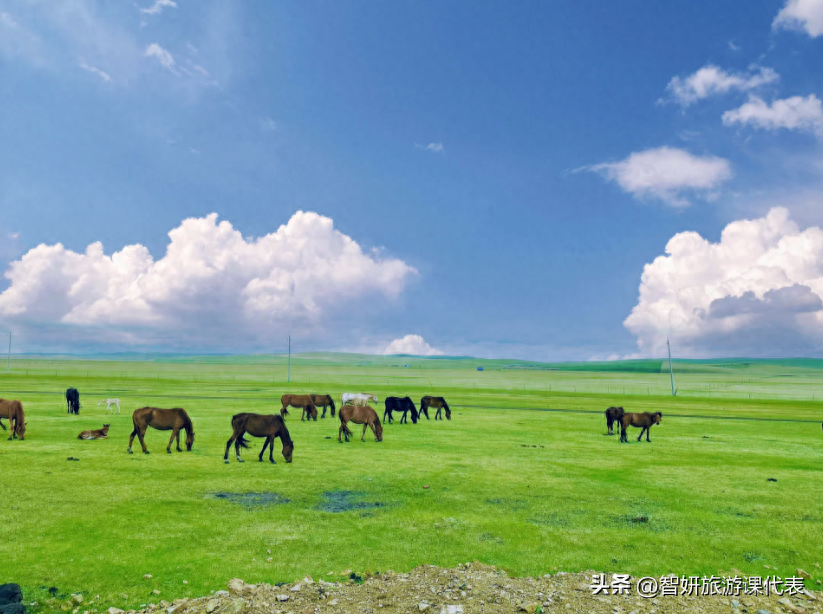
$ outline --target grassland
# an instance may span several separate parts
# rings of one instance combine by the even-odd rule
[[[345,570],[405,570],[426,562],[445,566],[476,559],[522,575],[594,569],[636,574],[741,572],[791,574],[797,566],[818,574],[823,563],[823,410],[822,361],[701,361],[676,363],[677,398],[670,395],[669,376],[658,361],[570,365],[542,365],[517,362],[317,354],[292,358],[292,384],[286,384],[286,360],[273,356],[121,359],[18,358],[0,378],[0,396],[24,401],[29,427],[25,442],[0,440],[0,519],[0,580],[21,582],[28,601],[47,597],[46,588],[99,596],[105,605],[134,606],[160,598],[201,595],[224,586],[229,578],[275,582]],[[385,442],[337,444],[337,420],[303,423],[294,415],[287,421],[296,445],[293,465],[255,462],[262,442],[255,441],[243,464],[221,462],[231,415],[240,411],[272,412],[284,391],[339,394],[351,390],[419,397],[431,393],[446,395],[453,409],[452,422],[385,426]],[[149,456],[125,453],[132,409],[145,405],[186,407],[196,424],[194,451],[165,455],[166,433],[148,433]],[[606,433],[602,411],[613,403],[635,411],[661,410],[664,423],[651,431],[652,443],[621,445]],[[83,443],[75,438],[80,430],[99,427],[104,421],[112,424],[109,440]],[[81,390],[81,416],[67,416],[62,394],[69,385]],[[106,396],[120,397],[124,413],[111,417],[95,401]]]

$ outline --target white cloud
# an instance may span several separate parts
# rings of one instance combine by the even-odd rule
[[[261,128],[265,131],[272,132],[277,130],[277,123],[272,119],[268,117],[261,120]]]
[[[173,72],[175,72],[175,61],[171,53],[166,50],[156,43],[152,43],[146,47],[144,54],[147,57],[151,57],[156,58],[161,65]]]
[[[604,163],[581,168],[576,170],[590,170],[599,172],[609,179],[615,181],[625,191],[639,198],[654,198],[676,207],[683,207],[691,204],[683,196],[683,192],[691,192],[708,196],[722,183],[732,176],[731,165],[726,159],[713,156],[697,156],[681,149],[666,147],[662,147],[633,153],[624,160],[613,163]]]
[[[748,73],[734,73],[728,72],[714,65],[706,65],[691,75],[685,78],[677,76],[671,79],[666,89],[671,99],[685,107],[697,101],[715,95],[723,94],[733,90],[740,91],[749,91],[778,80],[779,76],[773,69],[761,67],[754,68]]]
[[[82,69],[97,75],[106,82],[110,82],[112,80],[110,76],[105,72],[93,66],[88,65],[84,61],[80,61],[79,65]]]
[[[812,132],[823,137],[823,110],[820,100],[813,94],[806,97],[795,96],[786,99],[776,100],[768,104],[758,97],[752,96],[749,101],[737,109],[725,112],[722,117],[724,125],[741,124],[769,130],[785,129]]]
[[[443,355],[443,352],[434,348],[427,343],[422,336],[418,335],[410,334],[401,338],[393,340],[386,348],[383,353],[387,355],[405,354],[421,356]]]
[[[152,6],[145,8],[140,8],[140,12],[146,14],[152,15],[161,13],[165,7],[173,8],[177,8],[177,4],[172,0],[156,0]]]
[[[442,143],[430,143],[427,145],[423,145],[415,143],[415,147],[436,153],[444,153],[444,147]]]
[[[666,245],[665,254],[645,266],[640,287],[639,301],[623,325],[636,336],[640,354],[648,356],[664,355],[667,335],[671,338],[676,353],[681,356],[727,356],[806,355],[823,350],[823,229],[814,226],[801,231],[785,208],[774,208],[763,218],[731,222],[723,231],[719,243],[712,243],[694,232],[677,233]]]
[[[772,25],[774,29],[785,29],[803,31],[812,37],[823,35],[823,0],[787,0],[786,4],[780,11],[774,20]]]
[[[144,245],[129,245],[108,256],[99,242],[89,245],[84,254],[73,252],[61,244],[37,246],[11,264],[5,274],[11,285],[0,295],[0,321],[27,329],[30,338],[48,335],[50,339],[69,337],[99,342],[169,345],[178,343],[206,347],[256,347],[288,332],[322,337],[323,328],[333,321],[366,322],[387,300],[399,296],[415,270],[399,259],[384,259],[365,253],[355,240],[334,229],[332,219],[301,210],[275,232],[256,239],[244,238],[228,221],[217,222],[217,214],[187,219],[171,232],[165,256],[155,261]]]

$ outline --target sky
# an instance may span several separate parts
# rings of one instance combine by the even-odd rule
[[[589,0],[450,2],[147,0],[114,3],[89,0],[0,0],[0,331],[12,331],[15,351],[283,352],[290,334],[293,350],[524,358],[528,360],[595,360],[664,356],[668,337],[678,357],[823,355],[823,0],[600,2]]]

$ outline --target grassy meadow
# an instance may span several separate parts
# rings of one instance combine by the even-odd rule
[[[742,573],[792,575],[798,566],[823,579],[823,548],[823,361],[677,361],[678,396],[671,396],[668,370],[658,361],[548,365],[510,361],[314,354],[292,357],[291,384],[286,384],[286,360],[278,356],[114,359],[18,358],[0,376],[0,397],[22,400],[29,425],[25,442],[0,440],[0,581],[19,581],[29,602],[47,598],[49,586],[64,594],[100,595],[101,604],[123,608],[222,589],[231,577],[274,583],[347,570],[406,570],[425,563],[449,566],[475,559],[524,575],[593,569],[638,575]],[[445,395],[453,410],[452,421],[386,425],[382,444],[367,439],[338,444],[336,418],[303,424],[294,409],[287,423],[295,443],[294,462],[286,465],[275,442],[276,465],[256,462],[263,440],[253,440],[243,463],[223,464],[222,455],[234,412],[276,412],[283,392],[340,394],[365,391],[384,396]],[[186,408],[195,423],[194,451],[166,455],[167,433],[149,430],[146,439],[151,455],[126,453],[133,409],[146,405]],[[651,430],[651,442],[622,444],[606,435],[603,409],[618,404],[630,411],[663,411],[663,423]],[[78,417],[67,415],[63,393],[68,386],[79,388],[83,405]],[[79,431],[99,427],[112,423],[108,441],[77,441]],[[111,416],[95,402],[109,396],[121,398],[122,414]]]

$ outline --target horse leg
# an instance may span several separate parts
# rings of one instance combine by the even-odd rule
[[[377,430],[375,425],[372,421],[372,423],[369,423],[369,427],[370,427],[375,437],[375,440],[377,443],[378,439]]]
[[[179,436],[179,431],[177,428],[173,428],[172,432],[167,448],[167,453],[171,455],[171,446],[176,436]]]
[[[146,447],[144,440],[144,438],[146,430],[145,428],[140,428],[137,434],[142,447],[142,450],[144,454],[148,454],[150,453]]]
[[[274,435],[273,435],[269,437],[269,457],[270,463],[275,464],[276,464],[276,462],[273,457],[273,445],[275,437]]]
[[[229,464],[228,456],[229,452],[232,442],[236,440],[237,436],[234,432],[231,437],[228,440],[226,446],[224,457],[224,463]]]
[[[324,419],[326,416],[326,412],[327,406],[325,405],[323,405],[323,411],[321,417],[321,419]]]
[[[2,419],[0,419],[0,426],[4,431],[7,430],[6,426],[2,424]]]
[[[136,434],[138,434],[139,430],[136,426],[135,426],[131,434],[130,435],[129,441],[128,448],[127,450],[129,454],[133,454],[132,447],[133,440]]]
[[[646,428],[646,438],[647,442],[650,442],[649,436],[651,425]]]
[[[288,410],[287,409],[288,405],[287,403],[283,403],[283,405],[280,411],[281,417],[284,417],[289,414]]]
[[[180,430],[179,428],[176,432],[176,438],[175,436],[176,442],[176,449],[178,452],[182,452],[182,450],[180,446]]]
[[[263,456],[265,452],[267,446],[271,443],[272,443],[271,439],[267,436],[264,442],[263,448],[262,448],[258,458],[259,462],[263,462]]]
[[[643,435],[646,430],[647,427],[643,426],[641,429],[641,431],[637,439],[638,442],[641,441]]]
[[[627,438],[626,425],[621,422],[620,426],[621,430],[620,441],[621,443],[626,442],[627,442]]]
[[[367,424],[369,423],[364,423],[363,427],[363,431],[361,437],[361,441],[364,442],[365,440],[365,433],[369,425]]]

